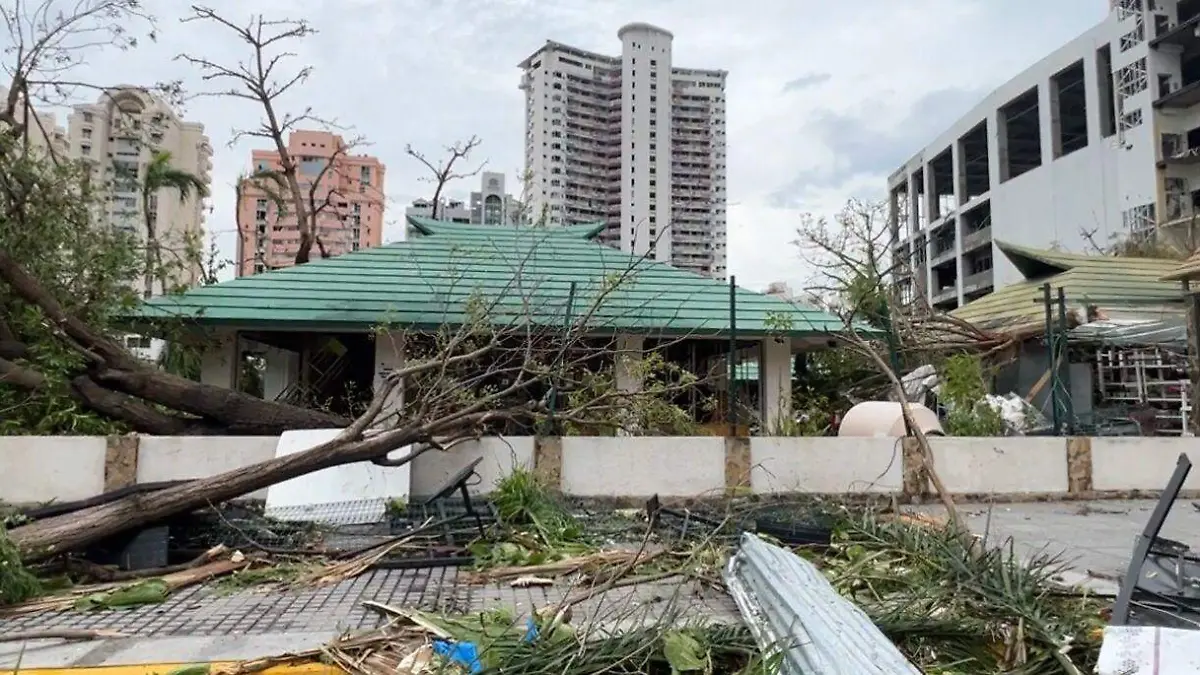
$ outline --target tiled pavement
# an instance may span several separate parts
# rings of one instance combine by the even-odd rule
[[[379,625],[381,618],[361,605],[365,599],[401,607],[466,613],[501,606],[522,613],[554,603],[571,590],[560,586],[546,589],[513,589],[506,585],[474,586],[462,581],[463,571],[453,567],[398,570],[375,570],[335,586],[303,592],[251,591],[223,594],[211,588],[187,588],[160,605],[85,614],[69,611],[0,620],[0,634],[48,628],[105,628],[144,638],[160,639],[199,636],[226,638],[231,636],[330,635]],[[1153,500],[980,505],[960,505],[960,510],[970,527],[994,544],[1011,537],[1018,552],[1027,555],[1039,552],[1062,554],[1080,572],[1091,570],[1109,575],[1122,572],[1135,539],[1155,506]],[[662,614],[669,606],[683,608],[688,615],[737,620],[736,609],[728,597],[713,590],[669,581],[615,590],[575,608],[576,622],[605,623],[639,608],[650,614]],[[1200,511],[1182,499],[1173,510],[1162,534],[1200,549]],[[936,513],[938,507],[923,507]]]
[[[458,613],[505,606],[519,615],[557,602],[571,589],[563,587],[517,589],[504,585],[481,586],[468,584],[459,577],[465,573],[454,566],[403,570],[374,570],[348,581],[321,589],[293,592],[245,590],[228,595],[206,586],[181,590],[163,603],[121,610],[79,613],[72,610],[0,620],[0,634],[53,628],[108,629],[140,637],[246,635],[290,633],[338,633],[375,627],[383,621],[380,615],[363,607],[363,601],[371,600],[392,606]],[[696,585],[669,581],[613,590],[576,608],[574,616],[601,623],[640,608],[652,614],[666,612],[668,606],[683,608],[688,614],[733,619],[738,613],[728,596]]]

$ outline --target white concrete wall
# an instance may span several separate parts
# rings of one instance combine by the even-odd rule
[[[0,437],[0,501],[10,503],[35,503],[53,500],[68,501],[89,498],[103,493],[107,442],[104,437]]]
[[[566,494],[582,496],[697,496],[721,492],[724,488],[725,440],[719,437],[563,437],[562,442],[562,489]]]
[[[929,439],[934,455],[935,470],[949,492],[962,494],[1067,493],[1068,481],[1065,439],[1049,437],[1001,438],[978,438],[945,437]]]
[[[725,439],[716,437],[677,438],[657,437],[563,437],[561,487],[565,494],[588,497],[713,496],[725,490]],[[904,460],[896,438],[750,438],[750,483],[754,493],[901,493]],[[937,471],[949,491],[958,494],[1066,494],[1068,490],[1066,439],[1065,438],[931,438]],[[99,437],[0,437],[0,502],[21,503],[76,500],[104,492],[106,439]],[[140,437],[136,480],[146,482],[206,477],[274,457],[277,439],[270,437]],[[1163,489],[1182,451],[1200,465],[1200,450],[1192,438],[1092,438],[1092,489],[1102,492]],[[471,488],[474,493],[486,493],[516,466],[533,468],[535,453],[533,437],[491,438],[461,445],[446,453],[431,450],[412,464],[411,494],[426,497],[456,471],[475,458],[484,458],[477,468],[482,480]],[[1183,488],[1200,491],[1200,473],[1197,469]]]
[[[902,487],[902,456],[899,438],[837,438],[753,437],[751,441],[751,487],[755,493],[840,493],[899,492]]]
[[[1129,438],[1095,438],[1091,439],[1092,457],[1092,481],[1094,490],[1162,490],[1165,486],[1175,468],[1180,453],[1187,453],[1194,466],[1184,486],[1185,490],[1200,490],[1200,445],[1195,438]]]
[[[137,478],[138,483],[203,478],[267,460],[273,458],[278,441],[277,437],[165,437],[143,436],[139,440]],[[265,498],[265,489],[248,495],[253,498]]]
[[[456,472],[478,457],[483,459],[475,469],[481,478],[478,484],[469,486],[471,494],[485,494],[491,492],[498,481],[512,473],[514,467],[518,466],[527,469],[534,468],[534,437],[487,438],[458,445],[445,452],[430,450],[413,461],[410,494],[416,497],[430,496]]]

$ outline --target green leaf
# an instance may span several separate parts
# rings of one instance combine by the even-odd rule
[[[666,634],[663,639],[663,645],[664,655],[670,666],[673,675],[688,672],[711,672],[711,663],[708,653],[696,639],[687,633],[677,631]]]
[[[159,579],[151,579],[132,584],[108,591],[94,594],[77,599],[74,609],[85,612],[100,609],[110,609],[147,604],[153,604],[165,601],[169,594],[167,583]]]

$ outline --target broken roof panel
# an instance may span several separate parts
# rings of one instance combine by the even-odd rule
[[[577,315],[595,309],[590,323],[601,330],[717,337],[731,333],[729,285],[593,242],[603,223],[548,228],[468,225],[410,217],[409,222],[419,234],[414,239],[193,289],[178,295],[157,297],[141,306],[130,320],[135,324],[182,317],[203,325],[276,330],[368,330],[384,324],[425,329],[469,320],[473,302],[485,305],[493,322],[519,322],[530,316],[536,323],[563,323],[572,281],[577,285],[571,311]],[[797,338],[839,332],[844,324],[832,314],[740,288],[736,289],[737,333],[749,336],[780,332]]]
[[[1133,313],[1150,311],[1159,316],[1163,307],[1182,303],[1182,294],[1178,283],[1163,281],[1163,276],[1178,265],[1177,260],[1080,255],[1022,247],[996,241],[997,246],[1027,279],[999,289],[951,312],[953,316],[969,321],[986,329],[1013,333],[1039,330],[1045,323],[1042,285],[1049,282],[1056,297],[1059,286],[1064,290],[1069,311],[1093,305],[1103,314],[1110,315],[1123,311]]]

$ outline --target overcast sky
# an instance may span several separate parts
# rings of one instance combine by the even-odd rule
[[[254,12],[307,18],[321,32],[296,46],[293,67],[311,63],[315,73],[289,107],[310,107],[366,136],[388,169],[385,242],[401,239],[404,208],[412,199],[429,194],[420,165],[403,153],[406,143],[434,155],[446,144],[477,134],[483,141],[476,157],[515,182],[523,160],[523,103],[516,64],[549,39],[604,53],[618,53],[617,28],[630,21],[648,21],[674,32],[674,65],[728,70],[729,269],[743,286],[758,288],[782,279],[799,288],[806,276],[791,244],[800,212],[831,214],[851,196],[883,198],[887,174],[1001,83],[1104,18],[1105,0],[742,0],[213,0],[211,6],[241,20]],[[145,4],[159,17],[159,41],[125,53],[113,50],[97,55],[80,74],[93,82],[143,84],[180,78],[192,92],[204,86],[187,64],[171,59],[182,50],[225,60],[242,57],[245,49],[215,27],[177,22],[187,4],[182,0],[151,0]],[[249,165],[250,142],[229,146],[231,130],[255,125],[261,112],[249,101],[200,99],[189,102],[184,117],[204,124],[214,144],[213,199],[207,227],[230,257],[234,256],[233,182]],[[475,186],[472,180],[452,189],[463,197]]]

